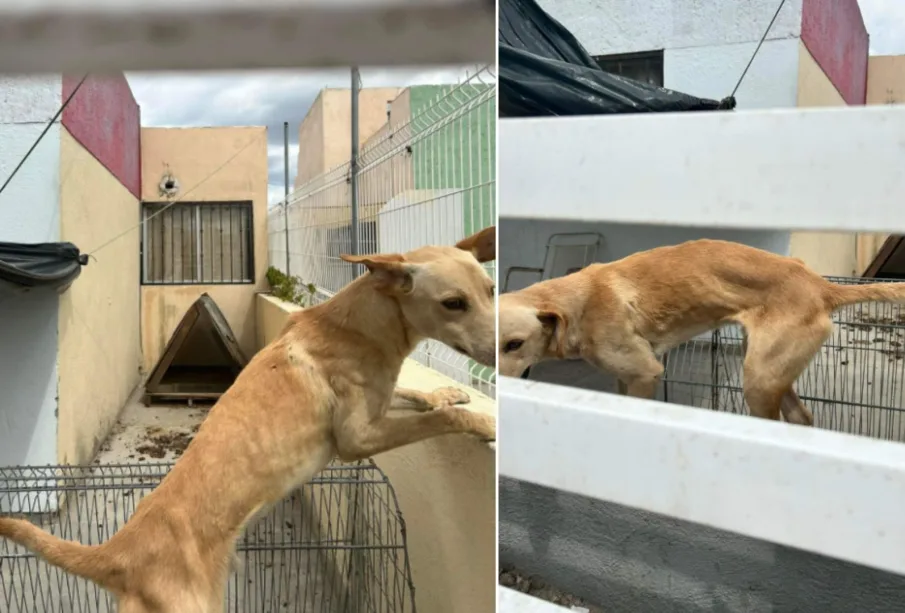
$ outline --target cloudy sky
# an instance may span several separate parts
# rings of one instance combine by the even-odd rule
[[[351,77],[349,69],[329,71],[267,71],[200,73],[149,73],[128,75],[133,94],[141,107],[142,124],[146,126],[202,126],[265,125],[268,129],[269,179],[270,203],[279,202],[283,197],[283,123],[289,121],[291,183],[294,179],[297,163],[299,125],[320,90],[326,87],[350,87]],[[466,67],[443,69],[361,69],[360,76],[364,87],[398,86],[403,87],[418,84],[441,84],[456,83],[465,77]]]
[[[283,121],[289,121],[291,148],[290,169],[293,181],[296,167],[298,127],[318,92],[325,87],[348,87],[350,82],[349,71],[340,70],[319,72],[305,71],[216,73],[132,74],[128,76],[135,96],[142,109],[142,123],[149,126],[267,125],[269,137],[270,185],[271,202],[280,201],[283,191]],[[905,54],[905,0],[858,0],[871,39],[870,52],[876,55]],[[368,87],[455,83],[463,76],[465,68],[385,70],[379,69],[361,70],[363,86]]]

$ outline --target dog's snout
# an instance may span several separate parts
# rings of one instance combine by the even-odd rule
[[[454,345],[454,349],[458,352],[463,354],[469,357],[471,357],[468,351],[467,351],[460,345]]]

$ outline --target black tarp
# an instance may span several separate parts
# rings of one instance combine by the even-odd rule
[[[650,112],[701,111],[735,108],[734,98],[718,101],[699,98],[604,72],[571,33],[561,24],[550,16],[533,0],[499,0],[499,104],[501,116],[517,117],[608,114]]]
[[[60,292],[65,291],[80,274],[82,266],[86,265],[88,261],[87,255],[82,255],[75,245],[68,242],[31,244],[0,242],[0,286],[7,291],[19,291],[42,287],[52,289]]]

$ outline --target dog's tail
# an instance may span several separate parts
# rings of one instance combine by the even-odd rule
[[[868,283],[856,285],[843,285],[831,283],[827,299],[833,309],[847,305],[865,302],[884,302],[905,304],[905,283]]]
[[[91,546],[61,539],[45,531],[25,520],[0,517],[0,535],[32,551],[49,563],[70,573],[89,580],[108,590],[122,592],[125,573],[125,568],[109,552],[108,543]]]

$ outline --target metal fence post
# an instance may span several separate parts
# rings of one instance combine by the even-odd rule
[[[359,67],[352,67],[351,72],[351,141],[350,174],[351,224],[351,250],[353,255],[360,255],[359,228],[359,195],[358,191],[359,153]],[[355,276],[358,276],[359,267],[355,265]]]
[[[284,201],[283,205],[284,213],[285,262],[287,276],[291,276],[290,267],[289,230],[289,220],[288,213],[290,188],[289,179],[289,123],[284,121]]]

